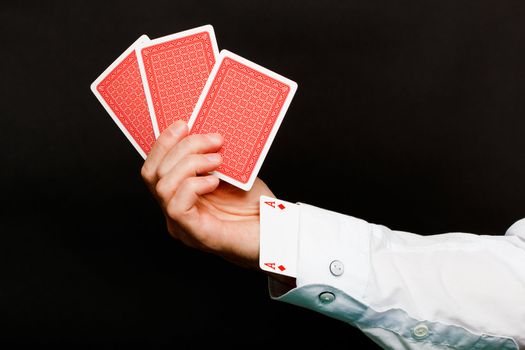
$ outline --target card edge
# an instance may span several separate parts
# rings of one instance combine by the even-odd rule
[[[117,58],[113,60],[111,64],[104,69],[90,85],[90,89],[99,102],[109,115],[113,121],[128,140],[143,159],[147,159],[147,154],[135,140],[129,131],[125,127],[114,112],[109,106],[98,90],[97,87],[106,76],[130,54],[136,49],[136,46],[142,43],[144,39],[150,40],[146,34],[143,34],[138,38],[121,53]]]

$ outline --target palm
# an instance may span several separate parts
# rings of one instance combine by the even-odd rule
[[[273,194],[263,181],[257,178],[250,191],[244,191],[223,181],[213,192],[200,196],[197,200],[194,207],[187,214],[192,218],[190,227],[183,228],[191,232],[200,240],[213,250],[217,249],[224,252],[223,257],[238,263],[249,261],[252,267],[256,267],[259,250],[259,199],[260,195],[273,196]]]
[[[198,208],[203,212],[207,211],[221,221],[230,222],[244,221],[253,218],[257,218],[259,214],[259,197],[262,195],[272,196],[272,193],[262,180],[257,178],[251,190],[247,191],[242,190],[223,181],[220,184],[216,190],[212,192],[200,197],[197,203]]]

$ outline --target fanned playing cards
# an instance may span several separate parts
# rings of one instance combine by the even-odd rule
[[[215,173],[219,178],[245,190],[249,190],[254,182],[297,88],[296,83],[225,49],[219,53],[213,26],[206,25],[152,40],[145,35],[138,39],[92,83],[91,89],[111,117],[142,157],[146,158],[155,140],[169,125],[178,120],[187,122],[192,134],[220,133],[224,138],[224,144],[220,151],[224,161]]]

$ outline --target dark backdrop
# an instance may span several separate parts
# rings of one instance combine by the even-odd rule
[[[234,347],[281,342],[289,347],[304,340],[331,348],[375,348],[358,330],[316,313],[269,300],[264,275],[244,270],[215,257],[183,247],[166,233],[162,216],[140,179],[141,159],[89,90],[89,84],[142,33],[154,38],[205,24],[213,24],[220,48],[228,49],[299,82],[298,91],[260,173],[277,196],[290,201],[301,201],[359,217],[397,229],[427,234],[458,230],[486,234],[502,234],[513,221],[525,216],[525,134],[525,69],[525,6],[522,1],[377,1],[144,1],[140,3],[107,0],[1,4],[0,23],[2,30],[0,82],[2,105],[1,126],[0,345],[42,345],[105,348],[153,348],[214,343]]]

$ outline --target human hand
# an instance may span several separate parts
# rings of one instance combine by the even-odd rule
[[[220,134],[198,135],[188,135],[188,126],[179,120],[164,131],[153,146],[141,170],[141,174],[148,187],[158,201],[165,215],[169,233],[188,246],[213,253],[244,267],[258,268],[259,250],[259,197],[263,195],[275,197],[269,188],[258,177],[250,191],[245,191],[219,180],[216,176],[207,174],[219,166],[223,160],[218,152],[224,142]]]

